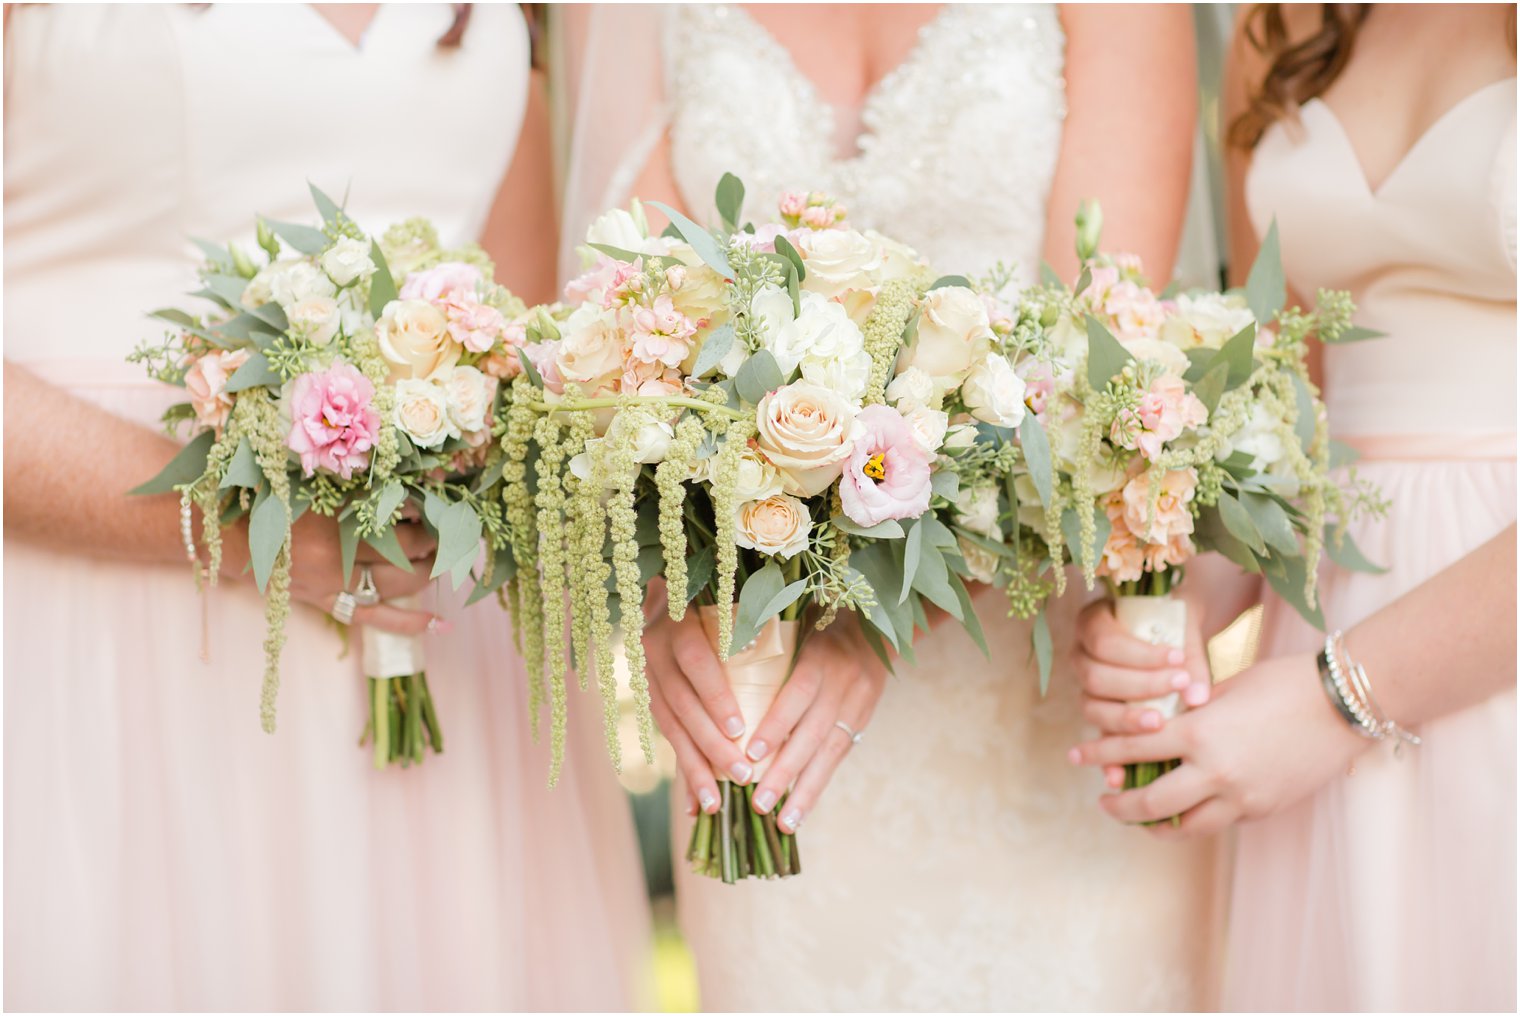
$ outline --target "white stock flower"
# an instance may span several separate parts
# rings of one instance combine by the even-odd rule
[[[843,306],[816,293],[806,292],[800,296],[800,315],[773,331],[767,328],[764,341],[785,376],[800,367],[804,379],[855,400],[862,396],[869,382],[872,361],[864,348],[864,337]],[[768,305],[766,313],[776,312]]]

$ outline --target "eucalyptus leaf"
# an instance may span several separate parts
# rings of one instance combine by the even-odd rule
[[[652,201],[648,203],[666,215],[681,237],[702,260],[726,279],[734,279],[734,273],[722,248],[710,233],[680,212],[663,203]]]
[[[540,373],[531,356],[520,350],[518,360],[524,374],[532,385],[540,390],[544,389],[544,382]]]
[[[883,633],[873,626],[868,625],[863,627],[861,633],[868,646],[889,673],[895,673],[894,665],[883,638]]]
[[[1092,277],[1090,268],[1085,263],[1073,289],[1073,296],[1079,296],[1087,289],[1091,283]]]
[[[1032,645],[1038,668],[1040,691],[1042,697],[1047,694],[1053,661],[1053,643],[1047,620],[1043,611],[1035,615],[1032,625]]]
[[[1364,341],[1371,339],[1386,337],[1387,333],[1359,326],[1352,326],[1343,330],[1333,339],[1323,339],[1330,344],[1341,344]]]
[[[780,613],[798,599],[806,589],[807,579],[800,579],[787,586],[780,568],[773,559],[758,571],[751,574],[740,591],[736,618],[734,622],[731,649],[735,654],[753,640],[767,621]]]
[[[370,256],[377,269],[370,278],[370,288],[368,306],[373,317],[380,318],[389,303],[399,297],[398,287],[378,242],[372,240]]]
[[[946,287],[960,287],[970,289],[972,285],[966,277],[959,275],[946,275],[937,279],[928,287],[929,291]]]
[[[931,474],[930,480],[932,493],[953,502],[959,494],[959,477],[954,471],[947,469],[940,469]]]
[[[1341,533],[1337,538],[1335,525],[1326,525],[1324,535],[1324,546],[1327,556],[1337,565],[1349,571],[1377,574],[1381,574],[1387,571],[1386,567],[1377,565],[1365,556],[1348,532]]]
[[[182,485],[193,483],[204,474],[210,448],[215,440],[215,432],[208,430],[197,435],[178,451],[174,456],[155,477],[128,492],[132,495],[150,495],[167,493]]]
[[[219,484],[219,489],[226,489],[230,487],[256,488],[263,482],[264,476],[248,441],[244,438],[240,440],[236,449]]]
[[[337,224],[342,217],[342,211],[339,205],[335,202],[324,192],[314,184],[308,181],[309,190],[316,206],[324,221],[330,224]]]
[[[941,522],[934,513],[925,513],[918,522],[925,527],[925,545],[937,547],[944,549],[955,548],[957,544],[957,540],[952,530]]]
[[[735,389],[743,400],[755,406],[768,394],[783,384],[784,378],[780,368],[773,355],[767,350],[761,349],[752,354],[744,363],[735,376]]]
[[[990,660],[990,651],[970,594],[964,582],[957,576],[952,575],[950,579],[951,587],[956,595],[961,607],[959,616],[967,632],[986,658]]]
[[[1360,452],[1351,446],[1334,438],[1329,443],[1329,468],[1338,469],[1360,460]]]
[[[900,539],[906,535],[902,526],[897,520],[889,519],[869,527],[862,527],[842,514],[831,518],[830,523],[836,528],[851,535],[875,539]]]
[[[1019,439],[1026,463],[1043,505],[1047,506],[1051,504],[1053,477],[1052,457],[1047,435],[1034,413],[1027,413],[1019,428]]]
[[[1184,351],[1190,363],[1183,376],[1186,382],[1195,383],[1201,380],[1213,364],[1214,357],[1217,351],[1206,347],[1198,347]]]
[[[468,503],[461,501],[449,506],[442,514],[434,566],[429,577],[437,578],[445,574],[451,574],[456,590],[462,583],[459,570],[462,565],[467,569],[476,559],[479,553],[483,528],[480,518]]]
[[[277,387],[282,384],[281,376],[271,367],[268,361],[262,353],[255,352],[233,373],[226,383],[225,391],[233,393],[252,388],[270,386]]]
[[[1210,370],[1222,363],[1228,365],[1228,375],[1225,387],[1226,391],[1232,390],[1248,380],[1256,367],[1253,358],[1256,328],[1253,323],[1248,325],[1229,339],[1219,350],[1211,362]]]
[[[394,527],[389,527],[381,531],[363,537],[363,542],[375,550],[388,562],[406,572],[411,573],[414,569],[401,546]]]
[[[381,491],[376,506],[375,517],[379,525],[388,525],[396,510],[400,507],[406,496],[406,490],[401,481],[392,478]]]
[[[1194,386],[1194,394],[1203,405],[1209,415],[1213,415],[1225,390],[1230,371],[1227,363],[1216,363]]]
[[[1126,365],[1133,361],[1133,357],[1101,323],[1090,315],[1085,318],[1086,328],[1089,340],[1087,370],[1089,383],[1094,390],[1102,391],[1111,379],[1120,373]]]
[[[1296,374],[1290,374],[1294,390],[1296,411],[1295,434],[1305,454],[1309,452],[1315,437],[1317,426],[1317,411],[1313,396],[1304,380]]]
[[[652,265],[664,268],[682,264],[680,259],[672,256],[643,253],[600,243],[588,243],[589,247],[618,261],[633,264],[641,261],[648,265]]]
[[[694,554],[689,555],[687,561],[687,602],[689,603],[696,598],[709,583],[714,573],[716,548],[713,544],[707,544]]]
[[[951,575],[942,549],[926,542],[922,548],[912,582],[912,588],[926,597],[958,621],[962,621],[961,604],[950,585]]]
[[[920,523],[909,523],[906,532],[906,538],[903,551],[903,562],[901,587],[899,591],[898,603],[906,602],[912,589],[919,562],[923,552],[924,534],[924,526]]]
[[[1261,245],[1246,282],[1246,300],[1257,322],[1268,323],[1283,306],[1286,300],[1286,286],[1282,265],[1275,217]]]
[[[732,349],[735,338],[735,330],[732,322],[726,322],[712,330],[704,340],[695,360],[689,376],[699,379],[715,368]]]
[[[1260,574],[1261,568],[1258,559],[1246,545],[1230,533],[1224,525],[1218,512],[1204,511],[1195,523],[1194,541],[1201,549],[1215,551],[1247,572],[1253,574]]]
[[[1051,286],[1061,286],[1063,283],[1061,278],[1049,262],[1042,259],[1039,268],[1039,276],[1041,284]]]
[[[289,532],[290,521],[285,503],[266,491],[255,503],[250,514],[249,527],[249,537],[250,561],[257,586],[261,593],[265,591],[268,580],[280,551],[285,545]]]
[[[1218,509],[1221,520],[1229,532],[1252,550],[1258,556],[1266,556],[1266,546],[1263,537],[1247,509],[1232,495],[1226,491],[1221,491],[1218,501]]]
[[[282,239],[298,251],[307,255],[316,255],[322,253],[330,243],[327,236],[320,230],[304,225],[274,220],[265,220],[270,228]]]
[[[775,251],[787,259],[792,265],[795,271],[798,284],[806,278],[806,271],[803,258],[794,245],[783,235],[778,235],[774,240]]]
[[[725,230],[729,232],[737,231],[745,195],[745,187],[741,180],[732,173],[725,172],[717,185],[715,199],[716,208],[723,221]]]
[[[1084,545],[1081,539],[1080,521],[1074,508],[1067,508],[1062,512],[1061,525],[1063,537],[1074,561],[1085,568],[1089,563],[1089,548]],[[1093,562],[1100,561],[1111,530],[1111,523],[1104,512],[1096,511],[1094,518],[1094,535],[1091,553]]]
[[[489,582],[479,582],[466,599],[465,605],[469,606],[484,599],[494,593],[514,577],[517,571],[515,563],[508,548],[500,548],[495,553]]]
[[[247,312],[249,316],[268,325],[276,333],[283,333],[289,329],[288,317],[278,303],[268,302]]]
[[[1251,518],[1266,545],[1273,550],[1286,555],[1298,555],[1301,551],[1296,533],[1286,512],[1276,500],[1264,494],[1246,491],[1240,494],[1239,499]]]
[[[223,272],[227,274],[235,274],[235,268],[233,260],[229,252],[220,246],[199,238],[191,237],[191,241],[200,249],[207,259]]]
[[[1296,609],[1302,617],[1317,629],[1323,631],[1325,627],[1325,621],[1318,603],[1312,608],[1308,606],[1307,597],[1306,566],[1302,558],[1275,556],[1262,562],[1262,570],[1273,590]]]
[[[204,283],[206,288],[212,291],[220,301],[225,302],[232,310],[242,310],[241,301],[242,294],[248,281],[237,275],[211,274],[204,277]]]

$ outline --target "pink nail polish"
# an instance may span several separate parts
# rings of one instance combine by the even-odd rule
[[[1188,687],[1183,694],[1184,701],[1187,705],[1195,707],[1203,705],[1208,701],[1210,690],[1208,686],[1203,684],[1196,684]]]
[[[742,735],[746,729],[743,720],[737,716],[730,716],[724,722],[724,730],[728,737],[732,738],[736,738]]]
[[[1179,671],[1173,675],[1170,682],[1173,689],[1180,691],[1189,687],[1191,680],[1190,675],[1184,671]]]
[[[1075,748],[1070,749],[1067,756],[1068,760],[1071,765],[1080,765],[1082,756],[1080,750],[1074,747]]]
[[[767,789],[763,789],[755,793],[753,800],[754,807],[761,813],[767,813],[774,805],[776,801],[776,795],[774,791]]]
[[[750,759],[757,762],[764,758],[769,748],[764,741],[758,740],[752,740],[745,752]]]
[[[1185,663],[1186,658],[1185,653],[1181,648],[1173,648],[1168,652],[1167,661],[1170,665],[1179,666]]]
[[[1143,729],[1150,730],[1157,730],[1161,728],[1163,721],[1159,713],[1151,711],[1144,712],[1140,719],[1140,725]]]

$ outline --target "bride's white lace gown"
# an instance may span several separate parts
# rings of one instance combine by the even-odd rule
[[[705,1008],[778,1010],[1195,1009],[1211,1001],[1213,847],[1162,843],[1113,822],[1097,808],[1101,777],[1064,759],[1083,731],[1074,683],[1058,669],[1047,698],[1040,698],[1027,625],[1008,619],[1001,592],[989,589],[978,606],[992,648],[989,661],[954,624],[919,639],[917,665],[897,668],[863,742],[848,757],[799,836],[805,871],[798,879],[730,885],[686,874],[678,856],[680,920],[697,958]],[[746,181],[750,216],[767,214],[781,189],[823,189],[844,202],[854,223],[886,230],[920,250],[940,271],[980,273],[997,260],[1016,261],[1025,279],[1037,273],[1049,192],[1065,116],[1063,34],[1054,5],[948,6],[924,28],[909,58],[871,91],[859,113],[859,154],[841,159],[835,137],[849,112],[829,108],[785,49],[740,7],[703,4],[664,12],[665,93],[674,176],[690,213],[713,222],[712,192],[722,172],[733,171]],[[1052,619],[1057,646],[1065,646],[1080,596],[1070,595]],[[674,841],[684,847],[690,820],[680,817]]]

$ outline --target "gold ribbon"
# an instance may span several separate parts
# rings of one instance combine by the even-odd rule
[[[745,733],[738,742],[741,751],[745,750],[764,716],[768,712],[788,677],[798,643],[800,623],[772,618],[762,628],[752,643],[732,653],[727,661],[721,663],[745,723]],[[718,645],[718,606],[703,606],[698,611],[702,626],[715,653]],[[756,779],[763,774],[777,746],[772,744],[772,754],[756,765]]]

